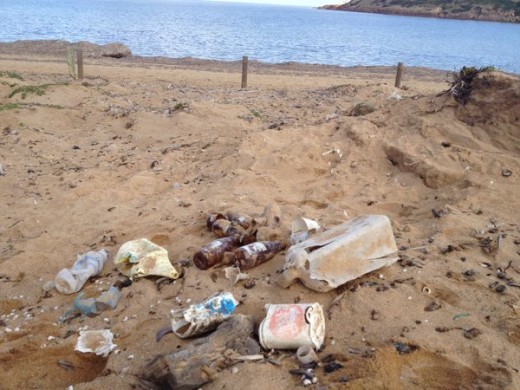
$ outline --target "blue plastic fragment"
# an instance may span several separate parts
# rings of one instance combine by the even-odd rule
[[[91,316],[96,315],[105,310],[110,309],[115,309],[121,296],[121,291],[117,288],[112,286],[97,298],[83,298],[85,292],[81,292],[74,300],[71,307],[61,316],[59,322],[62,323],[78,315],[85,316]]]
[[[225,315],[228,315],[234,312],[236,305],[234,300],[228,299],[223,299],[221,302],[221,313]]]

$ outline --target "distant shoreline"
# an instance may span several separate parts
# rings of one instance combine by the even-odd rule
[[[220,72],[241,72],[241,60],[232,61],[204,59],[189,57],[176,58],[160,56],[149,57],[133,55],[128,47],[119,43],[113,43],[105,45],[99,45],[87,42],[70,42],[62,40],[21,40],[13,42],[0,42],[0,56],[8,56],[14,59],[21,59],[25,60],[29,57],[38,57],[38,60],[59,61],[64,60],[67,47],[80,48],[84,51],[84,59],[98,63],[137,66],[160,65],[170,65],[179,68]],[[396,65],[368,65],[348,66],[306,63],[298,62],[268,63],[249,59],[249,67],[257,73],[270,74],[299,73],[318,76],[323,74],[332,75],[341,75],[359,72],[367,72],[381,74],[395,74]],[[406,68],[406,72],[411,76],[445,81],[448,73],[455,70],[445,70],[426,67],[415,66]]]
[[[101,45],[85,41],[71,42],[64,40],[21,40],[10,42],[0,42],[0,55],[22,58],[37,56],[41,59],[45,58],[50,61],[65,58],[67,47],[71,47],[75,49],[82,49],[84,59],[108,64],[115,61],[119,64],[138,65],[169,65],[186,69],[231,72],[240,71],[241,59],[233,60],[206,59],[202,58],[188,57],[146,56],[134,55],[126,45],[118,42]],[[350,66],[289,61],[288,62],[272,63],[249,59],[249,66],[259,73],[272,74],[283,74],[289,72],[295,73],[316,74],[325,73],[329,75],[341,75],[358,71],[385,74],[395,73],[397,64],[393,65],[356,65]],[[460,69],[443,69],[424,66],[409,66],[405,63],[406,68],[408,73],[413,76],[447,80],[446,76]],[[515,75],[519,74],[498,69],[503,72]],[[473,66],[473,64],[464,64],[464,66]]]
[[[401,6],[398,4],[388,4],[384,1],[378,2],[373,2],[370,0],[360,0],[338,5],[326,5],[316,8],[324,10],[379,14],[402,16],[425,17],[430,18],[460,20],[508,23],[520,23],[520,15],[516,15],[512,12],[510,13],[500,12],[480,7],[476,5],[466,10],[457,12],[446,10],[441,7],[434,5]]]

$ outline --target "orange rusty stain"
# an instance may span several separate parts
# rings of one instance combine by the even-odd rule
[[[269,329],[272,333],[274,335],[279,338],[293,338],[297,336],[305,325],[305,321],[303,309],[298,305],[287,305],[289,306],[280,307],[273,313],[269,321]]]

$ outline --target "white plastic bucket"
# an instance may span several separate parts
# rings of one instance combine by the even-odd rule
[[[297,349],[302,346],[308,346],[315,349],[319,349],[323,343],[325,335],[325,319],[321,305],[317,303],[309,304],[266,304],[267,315],[260,325],[259,330],[259,340],[263,348],[268,349]]]

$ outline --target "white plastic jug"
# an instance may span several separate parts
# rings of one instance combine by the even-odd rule
[[[391,264],[397,261],[397,248],[389,218],[383,215],[364,215],[315,235],[296,245],[291,246],[287,252],[285,265],[283,274],[278,283],[284,287],[291,285],[296,279],[300,279],[305,286],[316,291],[324,292],[329,291],[349,281],[380,268]]]

